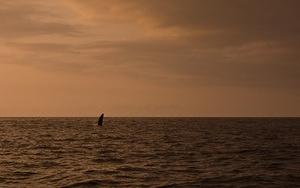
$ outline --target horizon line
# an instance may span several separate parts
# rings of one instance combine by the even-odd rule
[[[300,116],[107,116],[104,118],[300,118]],[[98,118],[98,116],[0,116],[0,118]]]

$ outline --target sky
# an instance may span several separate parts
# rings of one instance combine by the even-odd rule
[[[289,116],[300,116],[300,10],[300,1],[296,0],[153,0],[17,0],[11,1],[0,0],[0,117],[27,116],[95,116],[103,112],[108,116]]]

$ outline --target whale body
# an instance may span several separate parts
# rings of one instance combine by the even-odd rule
[[[104,114],[102,113],[98,120],[98,124],[99,126],[103,126],[103,124]]]

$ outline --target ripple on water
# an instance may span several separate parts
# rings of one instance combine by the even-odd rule
[[[289,119],[231,118],[107,118],[104,127],[99,128],[95,123],[98,119],[92,118],[0,118],[0,187],[141,187],[300,187],[300,144],[300,119]]]
[[[120,185],[120,182],[112,180],[86,180],[88,181],[79,182],[68,185],[63,187],[64,188],[83,188],[87,187],[94,188],[92,187],[98,188],[100,186],[113,186]]]

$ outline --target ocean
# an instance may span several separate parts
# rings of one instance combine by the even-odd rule
[[[91,187],[237,187],[291,187],[300,187],[300,118],[105,118],[103,127],[96,126],[97,118],[0,118],[0,187],[63,187],[68,188]]]

